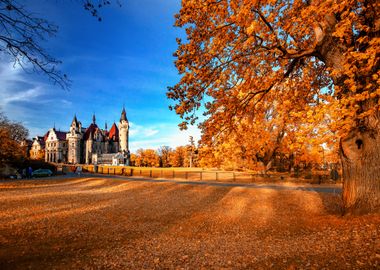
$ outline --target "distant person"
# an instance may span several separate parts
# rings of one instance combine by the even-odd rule
[[[29,166],[27,170],[27,177],[30,178],[32,177],[33,169]]]

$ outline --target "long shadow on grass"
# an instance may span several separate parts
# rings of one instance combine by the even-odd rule
[[[53,187],[66,186],[74,186],[79,183],[83,183],[91,181],[95,178],[92,177],[86,177],[82,178],[68,179],[63,178],[63,179],[50,178],[35,180],[37,179],[23,180],[15,180],[11,182],[0,183],[0,194],[3,192],[8,193],[14,191],[26,190],[41,189],[45,189]]]
[[[104,214],[124,196],[128,197],[135,193],[139,193],[144,188],[142,183],[127,183],[115,182],[110,186],[98,188],[98,192],[90,195],[76,194],[60,192],[58,191],[64,187],[56,187],[56,194],[50,194],[45,202],[47,208],[42,211],[27,213],[22,217],[24,220],[17,220],[15,224],[6,223],[6,220],[2,220],[6,226],[1,226],[1,235],[6,236],[0,240],[4,240],[0,248],[0,263],[1,269],[24,269],[30,267],[38,269],[59,265],[64,266],[66,262],[72,260],[82,248],[87,248],[98,228],[104,227],[107,224],[102,224],[104,220]],[[30,198],[26,197],[23,202],[18,200],[14,204],[15,210],[19,209],[21,202],[26,205],[20,209],[28,208],[28,203],[30,206]],[[54,211],[49,211],[49,206],[71,202],[71,206],[62,207]],[[125,189],[127,185],[133,185],[135,188]],[[98,248],[102,246],[102,243],[96,243]],[[106,200],[104,200],[104,194],[108,194]],[[116,190],[109,190],[109,188],[113,188]],[[59,199],[55,200],[58,194]]]
[[[318,194],[320,197],[322,201],[324,209],[326,213],[331,215],[342,216],[343,214],[343,203],[342,196],[339,192],[339,194]]]
[[[0,268],[49,268],[60,267],[75,268],[75,262],[79,260],[84,263],[77,267],[96,266],[90,257],[100,253],[105,256],[122,255],[128,252],[135,255],[141,252],[148,254],[154,253],[154,243],[164,243],[166,239],[171,239],[171,243],[176,245],[176,240],[184,242],[196,239],[203,240],[201,236],[209,233],[213,240],[227,238],[226,233],[234,236],[237,228],[245,243],[257,254],[273,253],[271,247],[285,235],[289,241],[304,239],[310,234],[319,231],[313,228],[312,216],[322,216],[326,214],[323,208],[329,197],[325,195],[320,196],[314,192],[261,189],[246,189],[239,187],[195,185],[179,185],[175,183],[157,183],[117,181],[113,180],[94,182],[98,179],[88,185],[78,183],[77,188],[61,186],[52,187],[48,196],[26,197],[12,203],[15,208],[19,207],[21,202],[26,208],[30,202],[57,207],[57,211],[52,213],[38,212],[36,222],[21,223],[2,229],[0,233],[7,236],[7,244],[0,247]],[[221,248],[227,252],[235,250],[239,247],[241,238],[232,238],[231,242],[223,242]],[[207,241],[204,245],[205,251],[213,252]],[[172,247],[170,250],[179,256],[182,252]],[[281,258],[282,253],[273,254],[273,258]],[[70,202],[74,211],[69,211]],[[149,265],[153,267],[152,261]]]

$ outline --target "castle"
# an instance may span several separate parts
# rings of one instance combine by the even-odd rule
[[[112,164],[116,165],[129,163],[129,123],[126,114],[125,108],[123,108],[118,126],[114,122],[109,131],[106,123],[104,129],[99,128],[97,124],[95,115],[93,114],[92,123],[85,129],[75,115],[71,123],[69,132],[58,131],[54,128],[50,129],[42,138],[38,136],[34,139],[30,153],[32,158],[38,159],[44,151],[44,157],[46,162],[79,164]]]

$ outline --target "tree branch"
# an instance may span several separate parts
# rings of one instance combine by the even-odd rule
[[[57,67],[61,62],[50,55],[39,45],[39,41],[44,40],[48,36],[55,36],[57,30],[56,26],[43,19],[35,17],[29,13],[20,5],[17,2],[9,0],[0,0],[0,51],[10,56],[10,60],[19,65],[24,69],[28,69],[28,64],[31,64],[33,70],[39,73],[45,74],[54,84],[57,84],[64,89],[68,89],[71,82],[66,75],[60,72]]]

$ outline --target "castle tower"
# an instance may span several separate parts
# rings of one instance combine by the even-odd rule
[[[66,134],[66,139],[68,142],[68,153],[67,158],[68,156],[68,162],[73,164],[80,163],[81,161],[81,140],[83,135],[81,131],[81,124],[77,119],[75,114],[70,127],[70,132]]]
[[[95,145],[94,140],[96,141],[95,134],[95,133],[98,128],[97,124],[96,126],[96,121],[95,112],[92,117],[92,122],[88,128],[86,130],[84,136],[84,160],[86,164],[91,164],[92,162],[92,157],[96,152],[94,148]]]
[[[119,148],[120,152],[127,153],[129,150],[128,144],[129,140],[129,123],[126,116],[126,112],[124,106],[121,115],[120,122],[118,126],[119,128]]]
[[[107,122],[105,122],[105,127],[104,132],[105,136],[104,149],[104,153],[106,153],[106,155],[109,151],[109,136],[108,136],[109,134],[108,129]]]

